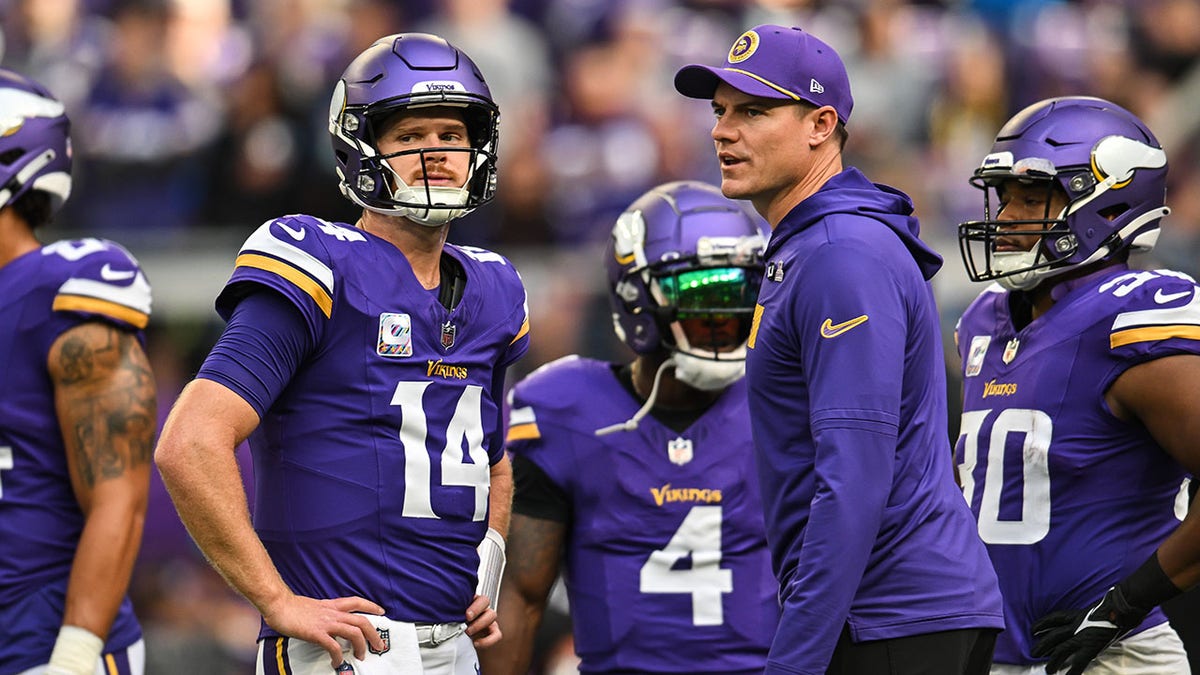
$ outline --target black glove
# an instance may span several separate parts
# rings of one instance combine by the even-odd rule
[[[1054,673],[1069,667],[1068,675],[1081,675],[1090,662],[1108,647],[1138,626],[1154,607],[1181,593],[1162,569],[1156,552],[1128,577],[1107,591],[1099,603],[1089,609],[1052,612],[1034,624],[1032,630],[1035,641],[1031,654],[1036,658],[1049,657],[1045,672]]]
[[[1109,589],[1099,603],[1090,609],[1053,612],[1035,623],[1032,629],[1035,640],[1032,655],[1038,658],[1049,657],[1045,672],[1054,673],[1070,666],[1069,675],[1080,675],[1093,659],[1113,643],[1138,626],[1153,607],[1144,608],[1130,605],[1119,585]]]

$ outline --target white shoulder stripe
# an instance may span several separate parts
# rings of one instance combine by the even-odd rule
[[[514,408],[510,410],[510,425],[515,426],[515,425],[536,423],[536,416],[532,407],[528,407]]]
[[[283,260],[304,271],[321,283],[332,295],[334,291],[334,275],[331,268],[306,251],[278,239],[270,233],[270,225],[277,221],[271,221],[261,226],[246,240],[240,252],[259,252],[266,253]]]
[[[71,278],[61,285],[58,291],[58,295],[71,295],[95,298],[125,306],[147,315],[151,314],[151,305],[152,301],[151,288],[143,274],[139,271],[130,285],[115,285],[92,279]]]
[[[1189,303],[1182,306],[1157,309],[1150,309],[1121,313],[1115,319],[1111,330],[1115,331],[1140,326],[1178,325],[1200,325],[1200,293],[1193,292],[1193,297]]]

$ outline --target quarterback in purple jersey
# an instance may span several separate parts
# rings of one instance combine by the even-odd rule
[[[350,63],[334,90],[328,121],[342,192],[365,210],[355,224],[333,223],[303,214],[269,220],[249,237],[238,254],[232,276],[215,303],[228,326],[169,416],[155,458],[183,520],[212,564],[263,613],[258,673],[358,672],[475,675],[478,666],[474,648],[499,640],[491,588],[477,594],[477,577],[499,576],[511,495],[511,470],[502,445],[501,395],[506,368],[526,351],[529,337],[524,288],[510,262],[493,252],[446,243],[450,221],[494,197],[498,111],[478,70],[466,54],[434,35],[410,33],[381,38]],[[252,526],[232,450],[249,438],[257,484]]]
[[[782,613],[765,672],[873,675],[911,673],[957,675],[987,673],[996,631],[1003,625],[996,577],[954,480],[946,426],[945,373],[937,313],[929,281],[942,259],[919,239],[911,201],[896,190],[871,183],[859,170],[841,166],[846,123],[853,105],[847,74],[835,50],[799,28],[764,25],[744,32],[733,44],[722,67],[688,66],[676,73],[675,86],[683,95],[710,100],[716,118],[712,133],[726,197],[748,199],[774,229],[765,254],[766,270],[748,343],[747,374],[751,420],[774,570],[781,588]]]
[[[529,669],[533,641],[552,585],[563,566],[582,673],[762,673],[778,617],[777,586],[771,572],[749,427],[744,378],[744,357],[754,299],[762,278],[763,235],[751,217],[710,186],[693,181],[661,185],[637,199],[617,220],[605,256],[616,333],[639,355],[631,364],[614,364],[572,356],[544,366],[513,389],[507,436],[516,482],[510,556],[499,608],[505,639],[484,653],[484,673],[522,675]]]
[[[1007,121],[971,182],[984,191],[986,219],[958,226],[963,260],[973,281],[994,281],[965,312],[955,332],[964,374],[963,417],[956,452],[960,480],[998,574],[1005,605],[1006,629],[997,642],[995,672],[1003,675],[1048,672],[1133,674],[1189,672],[1183,646],[1157,606],[1200,581],[1200,515],[1193,509],[1181,523],[1174,509],[1183,479],[1200,471],[1200,296],[1192,278],[1170,270],[1134,271],[1126,265],[1130,251],[1153,248],[1165,214],[1167,157],[1153,134],[1136,116],[1106,100],[1068,96],[1035,103]]]
[[[126,593],[140,543],[147,502],[156,413],[154,380],[142,345],[150,313],[151,290],[135,259],[117,244],[97,239],[66,240],[42,246],[35,231],[48,223],[71,191],[69,123],[61,103],[40,85],[11,71],[0,70],[0,316],[0,555],[0,674],[90,675],[101,672],[140,675],[145,665],[141,630]]]

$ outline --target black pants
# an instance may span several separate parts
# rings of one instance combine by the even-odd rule
[[[965,629],[922,634],[905,637],[855,643],[851,641],[849,629],[844,627],[826,675],[988,675],[992,661],[994,647],[998,631],[993,629]]]

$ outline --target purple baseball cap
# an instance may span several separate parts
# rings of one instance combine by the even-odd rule
[[[853,105],[849,80],[844,66],[837,52],[826,43],[799,28],[765,24],[746,31],[732,45],[722,68],[693,64],[678,70],[674,80],[675,88],[685,96],[701,99],[711,99],[721,81],[744,93],[763,98],[802,100],[819,107],[828,105],[833,107],[842,123],[848,121]]]

